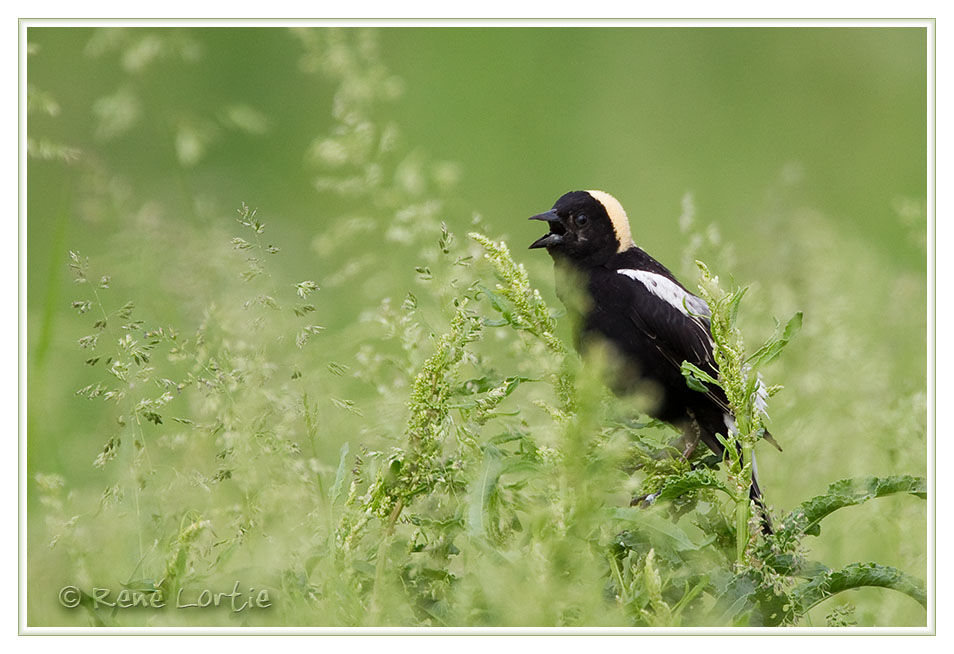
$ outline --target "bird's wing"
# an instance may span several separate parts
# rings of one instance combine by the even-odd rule
[[[647,338],[678,375],[683,361],[687,361],[717,379],[718,368],[713,355],[714,344],[711,335],[709,323],[710,310],[704,300],[690,293],[676,281],[663,274],[637,269],[623,268],[616,270],[606,269],[594,283],[590,290],[600,296],[597,303],[619,313],[618,318],[629,321],[638,332],[633,336]],[[724,412],[730,412],[724,390],[708,384],[706,395]]]

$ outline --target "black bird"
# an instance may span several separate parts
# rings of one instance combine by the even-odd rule
[[[689,292],[669,270],[632,242],[628,218],[621,204],[605,191],[572,191],[559,198],[551,210],[531,217],[549,223],[549,232],[531,244],[530,248],[546,248],[558,270],[557,293],[571,311],[579,314],[579,347],[597,339],[609,345],[622,364],[612,385],[618,393],[651,386],[659,400],[648,412],[654,417],[681,429],[688,444],[683,453],[688,457],[699,440],[721,458],[725,449],[715,436],[736,428],[724,390],[711,384],[704,393],[689,388],[681,372],[682,361],[688,361],[717,379],[718,372],[709,322],[710,311],[705,301]],[[750,497],[760,506],[766,531],[771,531],[759,488],[753,457]],[[583,292],[574,299],[572,286]]]

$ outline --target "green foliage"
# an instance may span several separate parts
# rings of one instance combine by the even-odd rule
[[[780,334],[769,340],[746,360],[746,364],[750,365],[756,369],[769,363],[778,357],[782,350],[800,330],[802,322],[802,312],[797,312],[793,316],[785,325]]]
[[[509,250],[504,242],[496,243],[479,233],[472,233],[468,235],[482,245],[486,251],[486,256],[493,266],[498,278],[502,282],[496,287],[500,295],[482,286],[481,290],[487,295],[494,309],[500,313],[504,322],[496,325],[505,324],[515,329],[528,331],[543,341],[549,349],[558,354],[563,354],[566,350],[561,341],[555,336],[556,324],[538,290],[531,287],[527,273],[523,266],[515,263],[510,254]]]
[[[895,568],[872,563],[854,563],[841,570],[818,574],[796,588],[793,595],[800,612],[806,612],[815,605],[840,592],[865,586],[889,588],[908,595],[914,599],[926,609],[927,605],[927,597],[924,585],[921,581]]]
[[[85,227],[103,224],[113,237],[65,251],[80,234],[63,237],[44,300],[58,309],[39,313],[50,344],[33,344],[30,379],[30,484],[30,624],[278,626],[650,626],[805,625],[820,602],[832,624],[872,623],[866,608],[823,603],[842,590],[872,586],[900,591],[924,604],[924,586],[895,561],[828,566],[814,560],[843,524],[840,509],[890,495],[925,495],[925,481],[915,475],[841,480],[778,520],[774,537],[763,536],[746,492],[751,458],[767,421],[759,379],[766,366],[787,383],[812,367],[786,368],[808,341],[844,350],[845,333],[830,325],[822,334],[794,308],[825,294],[798,295],[791,287],[726,291],[702,268],[722,374],[717,380],[686,364],[682,372],[697,391],[723,384],[738,419],[724,463],[699,450],[690,462],[681,457],[674,430],[639,413],[639,399],[613,397],[603,383],[613,362],[597,349],[581,360],[566,343],[567,324],[531,279],[550,265],[527,269],[483,219],[458,206],[460,169],[407,144],[390,110],[403,85],[388,69],[373,30],[293,30],[302,78],[319,90],[330,118],[302,147],[307,179],[321,199],[298,213],[319,218],[301,227],[243,203],[228,217],[202,176],[238,133],[250,141],[287,126],[245,99],[220,97],[180,112],[155,91],[165,66],[196,64],[205,41],[186,31],[97,31],[89,37],[89,56],[114,61],[123,79],[91,104],[93,142],[128,148],[135,133],[155,128],[174,163],[173,181],[160,177],[145,185],[88,151],[31,129],[30,157],[71,171],[63,195]],[[229,591],[235,582],[270,590],[274,606],[256,611],[124,611],[96,603],[93,588],[131,589],[172,600],[178,591]],[[753,353],[746,352],[741,335],[764,332],[745,323],[764,294],[789,300],[793,317]],[[52,121],[67,113],[53,94],[31,86],[27,110]],[[924,428],[900,400],[885,428],[916,439]],[[70,612],[47,601],[67,582],[82,589],[82,610]],[[807,384],[780,399],[812,417],[819,402],[801,402]],[[692,261],[717,240],[709,230],[704,239],[689,239]],[[791,441],[816,437],[789,421]],[[67,297],[56,286],[68,271],[74,282]],[[172,186],[186,199],[180,205],[164,194]],[[825,519],[825,538],[807,539]],[[909,601],[893,592],[883,605]],[[898,453],[893,471],[909,462]]]
[[[796,538],[803,534],[817,535],[820,533],[819,524],[821,520],[836,510],[845,507],[860,504],[871,499],[899,493],[909,493],[926,500],[926,483],[923,478],[906,475],[899,475],[886,478],[871,477],[858,479],[843,479],[830,485],[825,494],[813,498],[802,503],[780,522],[778,529],[778,538]]]
[[[758,624],[795,624],[817,603],[850,587],[877,586],[898,590],[924,602],[923,584],[897,569],[865,562],[836,571],[801,557],[801,539],[836,509],[895,493],[925,494],[924,479],[908,476],[839,481],[789,514],[771,537],[762,536],[749,510],[746,450],[741,434],[726,435],[727,471],[689,466],[659,448],[654,423],[615,423],[608,416],[622,409],[602,385],[606,365],[596,357],[574,366],[556,332],[551,312],[504,245],[474,233],[498,279],[493,290],[467,267],[449,285],[461,290],[444,334],[434,337],[430,354],[417,366],[406,392],[404,428],[384,450],[363,450],[349,473],[350,445],[341,446],[333,476],[299,477],[297,495],[308,500],[322,524],[293,559],[307,562],[301,568],[287,567],[279,574],[286,598],[302,611],[321,609],[329,596],[341,603],[329,614],[333,624],[510,624],[492,585],[520,570],[563,601],[530,614],[527,624],[582,625],[605,623],[656,626]],[[73,252],[69,261],[78,283],[90,288],[93,299],[73,302],[79,312],[98,314],[87,348],[107,359],[107,375],[122,383],[114,387],[102,381],[79,390],[85,397],[119,402],[119,425],[129,425],[138,452],[147,453],[144,423],[162,427],[166,404],[194,393],[233,398],[228,405],[213,403],[212,415],[179,412],[172,420],[206,435],[231,434],[209,465],[204,485],[239,484],[250,474],[241,452],[263,468],[293,464],[302,453],[301,433],[314,440],[318,421],[306,395],[292,387],[288,398],[261,397],[247,383],[261,374],[212,341],[208,325],[200,326],[195,339],[182,339],[174,329],[148,330],[143,321],[132,321],[132,302],[110,313],[99,294],[109,283],[90,285],[90,262]],[[196,509],[187,509],[163,552],[143,553],[141,564],[154,569],[152,591],[170,595],[196,581],[196,564],[206,556],[207,575],[218,575],[261,522],[243,519],[235,536],[202,545],[202,536],[225,518],[212,505],[204,518]],[[733,382],[732,407],[760,429],[758,400],[734,322],[742,293],[722,294],[704,268],[704,287],[712,307],[720,369],[719,380],[686,363],[683,374],[701,386]],[[490,328],[511,333],[525,352],[540,344],[552,363],[530,378],[479,346]],[[620,508],[626,467],[642,470],[642,488],[653,493],[654,508]],[[194,368],[175,382],[147,366],[161,345],[171,360],[195,359]],[[245,285],[271,279],[262,244],[247,245],[241,264],[257,274],[239,276]],[[141,492],[161,481],[161,469],[137,453],[133,463]],[[242,307],[273,317],[286,310],[262,287]],[[543,380],[549,391],[535,402],[544,410],[535,419],[525,410],[504,411],[507,402],[530,408],[523,396]],[[298,403],[293,430],[286,434],[271,404]],[[110,438],[95,462],[100,468],[117,458],[122,438]],[[266,227],[243,205],[238,223],[261,237]],[[318,289],[317,283],[282,284],[302,300]],[[113,328],[121,336],[114,352],[97,349]],[[156,397],[138,390],[149,382],[167,390]],[[93,606],[94,623],[111,623]],[[265,510],[252,495],[252,516]],[[405,304],[410,316],[418,312],[416,301]],[[762,346],[780,352],[778,339]],[[289,368],[278,360],[265,368]],[[790,328],[778,338],[790,340]]]

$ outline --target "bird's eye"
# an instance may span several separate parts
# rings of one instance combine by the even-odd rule
[[[587,216],[583,214],[580,214],[574,217],[574,222],[577,227],[581,227],[587,223]]]

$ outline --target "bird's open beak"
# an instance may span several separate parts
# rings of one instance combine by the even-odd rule
[[[550,211],[532,216],[528,220],[540,220],[549,223],[550,227],[550,232],[533,242],[529,247],[531,249],[548,247],[561,243],[564,237],[566,231],[559,216],[555,210]]]

